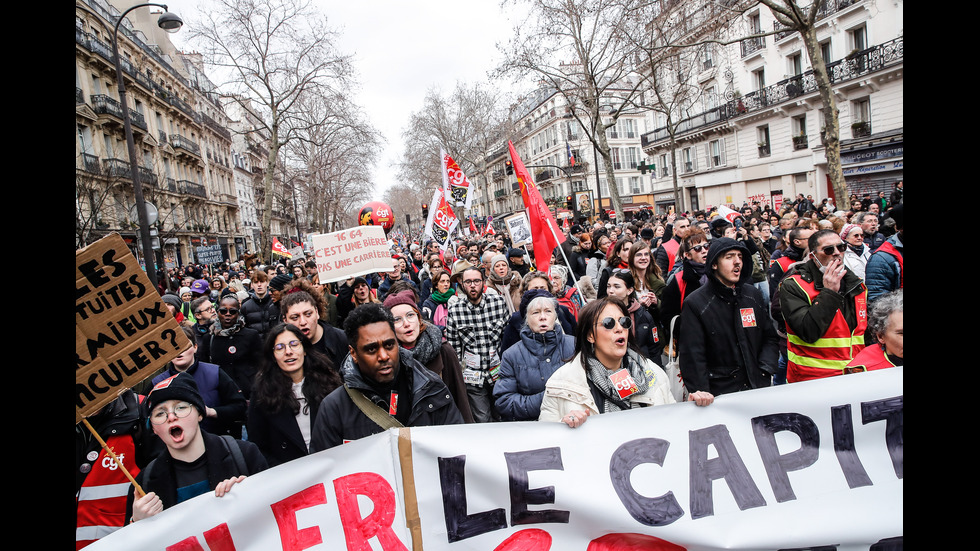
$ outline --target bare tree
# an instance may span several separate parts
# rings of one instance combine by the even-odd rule
[[[486,182],[489,166],[485,161],[486,154],[506,135],[510,125],[510,118],[506,107],[509,103],[503,93],[488,83],[457,83],[456,88],[446,97],[434,88],[428,91],[422,109],[412,114],[408,127],[403,133],[406,149],[399,171],[400,178],[420,192],[421,203],[429,201],[434,189],[442,186],[440,149],[444,149],[457,163],[472,183],[477,174],[482,174]],[[462,221],[464,210],[453,205],[454,211]],[[483,194],[488,203],[486,187],[475,192]]]
[[[309,0],[216,0],[203,13],[203,22],[190,25],[192,38],[202,49],[205,61],[228,79],[220,87],[233,92],[233,97],[251,99],[260,109],[265,132],[269,135],[268,154],[263,172],[264,204],[261,223],[260,250],[267,254],[271,251],[271,222],[274,198],[274,181],[280,148],[302,136],[311,136],[311,130],[323,124],[329,124],[336,114],[331,111],[319,112],[325,119],[310,116],[311,112],[295,108],[304,98],[311,96],[336,97],[351,89],[349,57],[339,54],[335,44],[337,35]]]
[[[505,60],[498,69],[499,74],[520,77],[533,77],[562,96],[574,117],[604,161],[606,177],[613,209],[621,213],[621,200],[615,178],[611,152],[606,133],[624,114],[640,112],[643,108],[639,103],[643,78],[634,71],[634,46],[626,37],[624,26],[632,23],[630,3],[619,0],[523,0],[531,5],[530,21],[516,28],[511,40],[503,49]]]

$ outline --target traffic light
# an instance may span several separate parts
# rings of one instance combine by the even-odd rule
[[[566,208],[572,211],[574,211],[575,210],[574,199],[572,195],[568,195],[567,197],[566,195]]]
[[[428,211],[429,207],[427,203],[422,203],[422,208],[423,218],[427,219],[428,217]]]
[[[505,160],[505,171],[506,175],[512,175],[514,174],[513,165],[511,160],[507,160],[506,162]]]

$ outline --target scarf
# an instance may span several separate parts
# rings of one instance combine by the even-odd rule
[[[442,331],[438,326],[426,323],[424,330],[420,332],[413,348],[409,349],[414,359],[426,366],[441,352],[442,338]]]
[[[451,297],[455,295],[455,291],[451,286],[445,293],[434,290],[430,293],[430,297],[435,303],[440,304],[446,304]]]
[[[245,321],[243,317],[239,316],[239,317],[235,324],[231,327],[226,329],[222,328],[220,321],[214,321],[209,327],[209,332],[216,336],[224,337],[232,336],[241,330],[245,325]]]
[[[631,405],[628,399],[621,399],[610,378],[611,374],[619,370],[608,370],[596,357],[589,357],[588,362],[587,377],[606,399],[602,413],[622,410],[621,404],[630,409]],[[626,368],[639,388],[637,394],[643,394],[649,389],[650,381],[648,381],[644,372],[643,359],[634,351],[628,350],[622,362],[621,367]]]
[[[848,248],[858,256],[862,256],[865,249],[865,245],[862,241],[862,244],[858,246],[851,245],[850,243],[847,244]]]

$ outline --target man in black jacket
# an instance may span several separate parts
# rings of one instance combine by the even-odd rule
[[[767,316],[767,305],[760,291],[752,285],[752,261],[747,248],[739,241],[724,237],[712,240],[706,261],[708,279],[707,283],[689,295],[683,305],[679,355],[685,385],[689,392],[706,391],[715,396],[722,394],[769,386],[778,361],[778,337]]]
[[[259,333],[263,341],[271,328],[280,322],[280,311],[278,303],[274,301],[269,288],[270,278],[265,272],[257,271],[251,281],[252,291],[251,296],[242,303],[241,311],[246,327],[254,329]]]
[[[345,322],[350,352],[341,369],[345,386],[336,389],[324,399],[319,408],[313,426],[310,445],[311,454],[346,442],[382,432],[388,428],[372,420],[367,411],[372,411],[394,426],[424,426],[462,424],[463,420],[448,388],[441,378],[413,359],[408,351],[400,349],[395,333],[393,315],[380,304],[368,303],[354,309]],[[364,398],[368,405],[358,405],[354,399]]]

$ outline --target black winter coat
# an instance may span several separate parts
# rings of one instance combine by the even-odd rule
[[[309,453],[313,453],[337,446],[348,440],[355,440],[385,431],[359,409],[343,386],[336,389],[323,399],[314,422]],[[410,369],[412,374],[412,400],[408,426],[432,426],[463,423],[463,419],[445,383],[437,375],[414,360],[410,352],[398,347],[400,370]],[[367,397],[376,403],[381,401],[370,388],[349,355],[345,360],[341,372],[346,386],[359,390]],[[402,403],[399,408],[409,405]]]
[[[679,339],[679,361],[686,388],[691,392],[707,391],[716,396],[741,390],[771,386],[771,373],[776,373],[778,358],[778,337],[767,316],[768,306],[763,299],[761,292],[751,285],[752,265],[747,249],[739,242],[727,239],[732,245],[717,248],[713,245],[705,264],[710,267],[722,253],[733,248],[742,250],[743,262],[739,283],[733,289],[723,285],[709,268],[708,282],[686,298],[682,310],[683,323]]]
[[[296,415],[289,408],[284,408],[276,413],[272,413],[259,406],[252,399],[248,408],[247,430],[249,441],[257,445],[271,467],[308,455],[308,450],[298,423]],[[320,404],[309,404],[311,430]]]
[[[212,333],[203,335],[197,356],[201,361],[216,364],[232,378],[241,390],[246,400],[250,399],[252,385],[258,364],[261,360],[262,339],[257,331],[243,326],[238,332],[228,336],[216,335]]]
[[[248,472],[241,472],[235,465],[234,459],[219,436],[213,435],[202,430],[201,433],[204,440],[210,490],[214,490],[219,483],[235,476],[256,474],[268,468],[267,462],[255,444],[240,440],[235,440],[243,455]],[[165,510],[177,504],[177,486],[173,460],[169,453],[166,452],[154,460],[134,478],[145,492],[154,492],[160,497]],[[128,493],[126,518],[130,518],[133,512],[134,486],[130,485]]]
[[[267,293],[266,296],[260,299],[253,295],[242,303],[241,308],[241,314],[244,318],[246,327],[254,329],[258,332],[263,340],[268,333],[270,329],[280,323],[280,309],[278,303],[273,301],[271,293]]]

